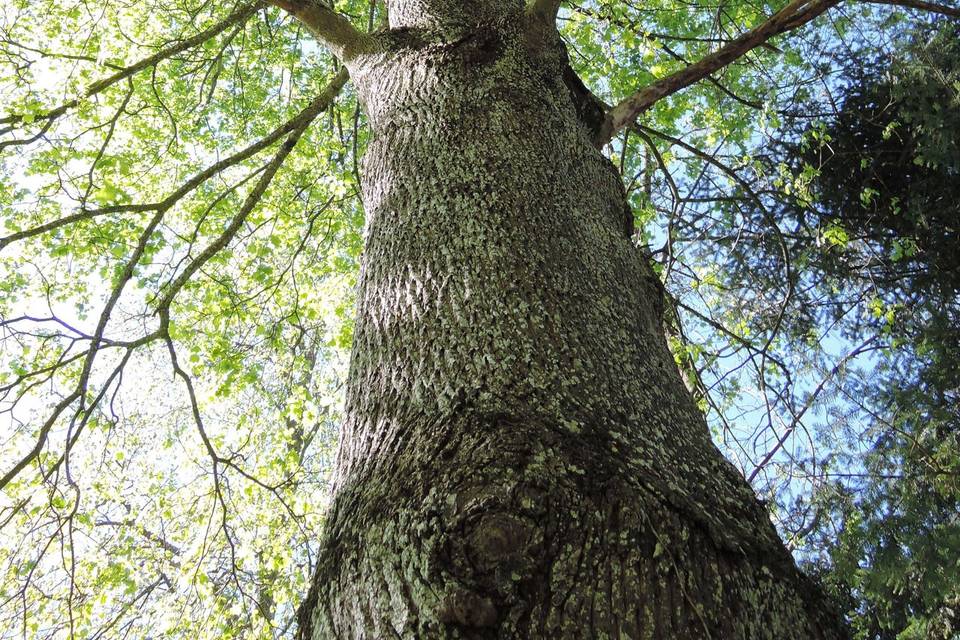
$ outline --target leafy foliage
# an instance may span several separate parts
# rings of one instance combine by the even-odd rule
[[[3,487],[0,515],[0,637],[272,637],[290,632],[294,606],[307,586],[314,539],[318,535],[352,323],[352,290],[361,244],[355,161],[364,143],[352,95],[323,90],[337,74],[331,59],[291,20],[276,9],[158,3],[88,5],[25,2],[5,5],[2,20],[3,163],[0,208],[5,234],[0,264],[3,369],[0,373],[4,475],[40,441],[39,456]],[[284,149],[282,171],[270,174]]]
[[[795,117],[769,142],[756,166],[783,187],[767,208],[737,208],[759,227],[771,213],[784,228],[783,246],[798,268],[790,316],[785,319],[784,330],[800,341],[806,333],[832,324],[840,329],[835,339],[882,345],[864,371],[836,371],[835,390],[844,397],[842,413],[836,410],[821,428],[828,455],[809,458],[805,466],[819,466],[821,483],[810,498],[785,491],[778,498],[783,509],[812,514],[810,523],[799,528],[805,533],[804,555],[820,564],[820,572],[847,604],[860,639],[953,638],[960,627],[956,607],[960,586],[960,370],[960,264],[957,260],[960,151],[955,143],[960,131],[960,49],[956,24],[944,23],[926,31],[904,33],[907,47],[891,61],[866,61],[862,51],[851,61],[833,113],[824,118]],[[781,273],[768,269],[777,248],[745,244],[730,253],[728,286],[749,274],[765,284],[778,281]],[[815,114],[819,105],[814,101],[806,109]]]
[[[269,4],[7,1],[0,8],[0,476],[0,638],[113,637],[279,638],[291,636],[295,604],[307,586],[323,514],[352,328],[352,298],[362,244],[363,210],[357,187],[366,124],[343,70],[290,16]],[[674,299],[668,328],[678,362],[715,428],[718,443],[766,498],[786,540],[805,558],[825,560],[865,639],[942,633],[956,605],[957,402],[956,179],[956,37],[946,28],[930,46],[917,41],[893,67],[886,62],[910,37],[899,10],[837,5],[802,30],[770,38],[689,87],[661,99],[607,146],[633,204],[638,243],[647,247]],[[718,51],[784,8],[781,3],[586,2],[565,3],[558,20],[573,66],[599,99],[612,105]],[[335,7],[361,29],[373,29],[384,13],[379,4],[345,0]],[[826,107],[823,92],[847,95],[837,113],[814,127]]]
[[[830,578],[863,609],[856,623],[863,638],[952,638],[960,629],[960,517],[960,285],[960,266],[955,249],[960,245],[960,192],[957,177],[960,172],[960,150],[955,142],[960,132],[960,31],[948,23],[934,31],[934,36],[918,35],[904,56],[848,94],[838,115],[820,134],[824,147],[793,155],[809,160],[816,151],[823,159],[815,185],[824,212],[858,241],[828,252],[819,266],[837,277],[869,277],[874,284],[873,316],[882,322],[878,328],[898,348],[876,367],[874,383],[855,389],[873,414],[868,434],[873,444],[862,461],[869,476],[852,483],[838,483],[821,498],[841,524],[838,540],[819,540],[829,551],[834,570]]]

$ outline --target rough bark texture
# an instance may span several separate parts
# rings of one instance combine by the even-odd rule
[[[565,53],[555,31],[525,17],[522,6],[509,1],[473,3],[456,0],[396,0],[390,4],[391,29],[380,36],[378,52],[357,57],[349,65],[372,128],[363,182],[368,227],[347,408],[335,481],[335,500],[312,589],[300,612],[303,638],[838,638],[843,634],[810,585],[798,573],[748,486],[712,444],[703,417],[689,397],[662,336],[660,283],[629,238],[631,219],[618,174],[591,143],[592,132],[568,77]]]

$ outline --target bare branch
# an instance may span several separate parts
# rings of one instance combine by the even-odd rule
[[[752,471],[747,478],[747,483],[752,483],[757,476],[766,466],[784,445],[789,437],[801,423],[803,416],[815,403],[818,397],[829,381],[859,355],[877,348],[873,344],[878,336],[872,336],[838,360],[834,366],[821,380],[817,387],[813,390],[799,413],[793,417],[792,421],[787,427],[774,445]]]
[[[919,0],[863,0],[864,2],[872,4],[880,4],[896,6],[932,12],[954,17],[960,18],[960,8]]]
[[[368,50],[373,40],[370,36],[356,29],[346,18],[318,0],[269,0],[272,4],[286,11],[302,22],[312,34],[336,56],[345,62]]]
[[[752,50],[762,45],[775,36],[797,28],[809,22],[834,5],[838,4],[839,0],[794,0],[757,27],[743,34],[708,56],[670,75],[653,82],[622,101],[611,109],[598,135],[597,143],[599,147],[610,141],[615,134],[632,123],[640,115],[661,99],[679,91],[723,68]]]

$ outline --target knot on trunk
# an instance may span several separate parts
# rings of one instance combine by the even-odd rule
[[[450,50],[457,53],[468,66],[483,66],[493,63],[502,56],[506,47],[502,35],[494,25],[480,25],[469,31],[466,35],[450,44]]]
[[[523,506],[503,492],[493,496],[485,492],[472,492],[468,489],[455,513],[448,513],[449,527],[445,533],[446,543],[436,558],[441,569],[448,577],[444,594],[439,600],[437,612],[439,621],[464,627],[497,627],[502,632],[513,627],[526,611],[541,599],[540,590],[544,587],[545,571],[543,550],[544,532],[543,524],[525,514]]]
[[[524,564],[526,548],[533,536],[532,525],[514,516],[501,513],[493,513],[482,518],[479,523],[467,537],[468,554],[476,568],[483,572],[495,571],[496,569],[518,564]]]
[[[499,495],[492,495],[485,491],[462,490],[457,497],[456,513],[448,513],[447,543],[441,553],[443,566],[463,584],[470,584],[498,599],[510,596],[519,582],[528,579],[536,573],[541,559],[544,535],[542,524],[530,517],[529,510],[517,500],[508,487],[500,487]]]
[[[492,627],[497,625],[498,619],[496,608],[490,598],[461,588],[452,588],[441,600],[437,610],[437,620],[443,623],[471,627]]]

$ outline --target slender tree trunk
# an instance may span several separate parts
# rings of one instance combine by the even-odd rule
[[[391,27],[377,52],[352,59],[350,70],[372,127],[363,184],[368,223],[347,408],[334,485],[335,497],[312,589],[300,612],[303,638],[839,638],[843,632],[798,571],[744,480],[713,446],[704,420],[681,381],[661,329],[661,291],[655,275],[630,240],[630,215],[618,173],[591,143],[591,127],[564,77],[567,57],[555,32],[525,17],[522,7],[510,1],[396,0],[391,3]]]

